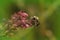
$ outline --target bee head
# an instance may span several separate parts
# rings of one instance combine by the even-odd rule
[[[36,20],[40,19],[36,16],[33,16],[33,19],[38,19]]]

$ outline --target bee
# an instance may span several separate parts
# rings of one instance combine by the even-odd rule
[[[39,18],[37,16],[33,16],[32,18],[31,16],[31,21],[32,25],[39,26],[40,25]]]

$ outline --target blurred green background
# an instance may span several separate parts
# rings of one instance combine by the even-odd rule
[[[60,0],[0,0],[0,40],[60,40]],[[15,12],[19,10],[19,9],[26,10],[29,14],[30,16],[34,16],[34,15],[39,17],[40,25],[39,27],[35,28],[36,27],[31,27],[26,29],[22,29],[18,30],[18,31],[15,35],[11,36],[13,37],[3,36],[5,30],[3,25],[5,18],[6,20],[10,18],[11,15]]]

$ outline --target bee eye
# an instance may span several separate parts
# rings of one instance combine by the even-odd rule
[[[35,20],[35,18],[32,19]]]

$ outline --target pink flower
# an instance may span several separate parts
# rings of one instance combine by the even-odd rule
[[[27,18],[28,16],[29,15],[25,12],[23,12],[19,11],[18,14],[18,16],[19,14],[21,18]]]

